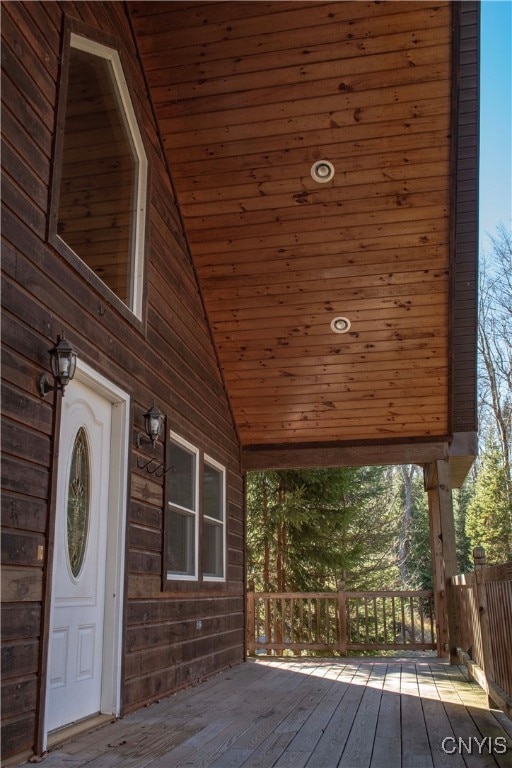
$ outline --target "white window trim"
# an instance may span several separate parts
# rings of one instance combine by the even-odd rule
[[[143,301],[144,255],[146,211],[147,207],[147,185],[148,163],[141,135],[124,74],[119,54],[116,50],[71,32],[70,41],[70,47],[95,55],[110,61],[114,75],[122,107],[128,130],[128,136],[131,141],[137,159],[136,168],[137,179],[136,198],[135,227],[131,269],[132,273],[130,292],[130,302],[127,306],[139,320],[142,319]]]
[[[222,524],[222,540],[223,544],[222,563],[223,574],[221,577],[215,576],[208,576],[203,573],[203,580],[211,582],[226,582],[227,546],[227,538],[226,533],[227,529],[226,520],[227,510],[226,497],[226,468],[222,465],[206,454],[203,454],[203,464],[207,464],[222,473],[222,520],[220,521],[205,514],[203,508],[203,518],[218,525]]]
[[[199,523],[200,519],[199,508],[199,475],[200,453],[199,449],[176,433],[171,430],[169,434],[171,441],[184,448],[195,455],[195,475],[194,482],[195,510],[173,503],[169,499],[167,507],[182,511],[194,518],[194,574],[181,574],[167,570],[167,580],[198,581],[199,553]]]

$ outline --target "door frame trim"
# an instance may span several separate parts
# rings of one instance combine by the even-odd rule
[[[75,379],[112,403],[109,498],[108,505],[107,548],[108,556],[106,562],[105,593],[114,597],[105,605],[102,679],[101,686],[101,714],[119,716],[121,712],[121,685],[125,567],[126,515],[128,500],[128,477],[131,400],[129,394],[78,358]],[[46,750],[48,741],[47,714],[48,691],[45,680],[45,690],[41,752]],[[53,580],[51,575],[47,599],[48,599],[50,626],[53,609]],[[48,677],[50,644],[48,641],[46,651],[45,677]],[[61,419],[58,421],[58,442],[60,442]],[[55,514],[52,523],[55,527]]]

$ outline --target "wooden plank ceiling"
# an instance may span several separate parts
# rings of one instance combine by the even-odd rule
[[[451,74],[451,8],[446,2],[207,2],[137,2],[129,4],[194,262],[243,446],[430,439],[448,435],[448,300]],[[336,173],[329,183],[317,183],[309,173],[314,160],[331,161]],[[329,325],[336,316],[350,319],[350,332],[334,334]]]

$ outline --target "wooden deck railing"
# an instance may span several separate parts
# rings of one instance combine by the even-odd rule
[[[285,593],[256,593],[249,587],[247,601],[247,648],[250,656],[258,652],[270,654],[289,650],[296,653],[325,651],[337,655],[346,655],[347,651],[382,650],[436,650],[433,591],[388,591],[366,592],[347,591],[310,593],[291,592]]]
[[[451,582],[459,634],[457,642],[459,656],[466,665],[470,673],[484,689],[492,700],[512,718],[512,562],[493,566],[487,566],[484,548],[478,547],[474,550],[475,571],[452,577]]]

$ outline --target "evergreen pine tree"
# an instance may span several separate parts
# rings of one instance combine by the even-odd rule
[[[468,477],[463,486],[459,489],[454,490],[453,495],[453,504],[455,531],[457,564],[459,573],[465,573],[471,570],[473,565],[471,550],[471,543],[466,531],[466,523],[468,506],[473,494],[474,481],[472,477]]]
[[[475,485],[474,495],[468,506],[466,521],[466,533],[471,543],[472,550],[475,546],[484,546],[489,564],[504,562],[512,558],[512,511],[510,507],[507,483],[508,479],[502,452],[491,435],[488,439],[482,458]]]
[[[249,579],[254,580],[257,588],[267,591],[318,591],[335,589],[338,580],[345,580],[347,588],[392,587],[397,574],[393,564],[393,545],[396,529],[390,506],[381,501],[386,491],[385,470],[379,467],[270,471],[249,473],[247,483],[247,513],[248,571]]]

